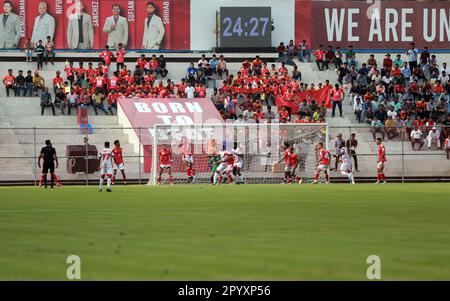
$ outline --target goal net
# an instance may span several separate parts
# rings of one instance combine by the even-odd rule
[[[230,172],[233,183],[282,183],[284,178],[284,155],[285,145],[292,145],[299,159],[299,163],[294,173],[296,177],[306,181],[312,180],[318,157],[317,143],[322,142],[328,148],[328,124],[286,124],[274,123],[272,124],[221,124],[213,125],[209,124],[189,125],[155,125],[152,132],[153,138],[151,172],[149,184],[169,184],[168,168],[164,170],[160,178],[160,168],[162,157],[157,156],[163,149],[170,150],[172,157],[170,164],[173,182],[175,184],[200,183],[211,183],[214,174],[213,169],[219,164],[220,156],[227,152],[232,153],[241,166],[240,174]],[[223,183],[228,183],[229,178],[224,171]]]

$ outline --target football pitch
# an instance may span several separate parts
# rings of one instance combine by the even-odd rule
[[[74,254],[81,258],[81,280],[367,280],[367,256],[378,255],[381,261],[381,280],[450,280],[450,183],[423,184],[353,185],[342,184],[320,185],[249,185],[212,187],[208,185],[152,186],[114,186],[112,193],[97,193],[97,187],[65,186],[51,190],[39,189],[32,187],[0,187],[0,280],[66,280],[67,257]]]

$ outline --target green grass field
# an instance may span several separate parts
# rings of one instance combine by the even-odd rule
[[[381,276],[383,280],[395,280],[450,279],[450,184],[390,184],[384,185],[330,185],[250,185],[213,187],[202,185],[166,187],[128,186],[117,186],[112,193],[98,193],[95,187],[66,187],[50,190],[31,188],[0,188],[0,280],[66,280],[66,258],[73,253],[81,257],[81,280],[326,280],[366,280],[367,257],[373,254],[381,257]]]

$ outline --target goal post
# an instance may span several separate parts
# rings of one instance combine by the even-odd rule
[[[312,179],[318,156],[317,145],[320,141],[328,148],[329,133],[328,124],[322,123],[282,124],[284,123],[244,124],[227,123],[223,124],[164,125],[154,125],[152,132],[151,175],[148,185],[156,184],[160,169],[158,154],[162,149],[164,145],[172,152],[171,170],[174,184],[185,184],[191,182],[190,174],[195,175],[195,183],[211,183],[213,173],[212,169],[218,157],[222,151],[231,152],[236,144],[239,149],[239,156],[242,160],[242,174],[243,182],[257,184],[282,183],[284,176],[284,164],[283,160],[285,143],[293,145],[299,159],[299,164],[295,172],[296,176],[300,177],[305,180]],[[169,180],[168,173],[164,171],[161,178],[161,184],[167,184]],[[184,160],[184,153],[192,153],[191,160]]]

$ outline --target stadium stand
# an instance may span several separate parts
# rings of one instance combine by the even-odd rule
[[[36,96],[16,97],[6,97],[6,89],[0,89],[1,125],[7,129],[1,129],[2,155],[14,155],[31,158],[19,164],[13,160],[8,161],[2,160],[1,166],[6,170],[10,170],[11,175],[3,175],[3,180],[10,180],[12,176],[25,180],[32,180],[34,167],[33,157],[36,151],[33,141],[44,142],[44,137],[51,136],[54,145],[60,152],[64,152],[65,146],[77,140],[81,143],[83,135],[80,131],[76,131],[80,138],[76,139],[74,131],[64,129],[77,127],[77,116],[61,116],[59,109],[56,117],[51,115],[51,108],[45,108],[45,115],[41,116],[40,98]],[[320,71],[316,62],[302,62],[295,56],[288,60],[285,54],[275,53],[273,54],[260,54],[262,61],[276,65],[277,71],[282,62],[287,62],[286,66],[289,76],[293,71],[293,65],[297,65],[303,83],[314,84],[316,87],[329,81],[329,85],[343,82],[346,94],[343,107],[343,118],[331,117],[328,110],[326,117],[331,129],[329,138],[334,139],[338,133],[342,133],[347,140],[353,132],[359,140],[358,149],[360,172],[359,177],[373,177],[373,168],[369,168],[375,159],[376,149],[370,128],[363,128],[355,118],[353,104],[349,96],[350,86],[340,79],[334,71],[334,64],[329,62],[329,71]],[[448,165],[441,162],[446,159],[444,152],[438,149],[413,151],[409,143],[403,143],[400,137],[385,142],[390,155],[404,156],[403,160],[391,159],[390,176],[402,176],[406,163],[409,174],[425,176],[448,176]],[[116,116],[94,115],[93,107],[88,108],[89,121],[95,130],[91,136],[89,143],[99,145],[106,140],[120,139],[126,156],[137,157],[136,147],[129,144],[128,138],[120,129],[123,125],[119,124]],[[51,83],[56,71],[60,71],[64,81],[68,80],[64,70],[67,64],[67,54],[74,62],[74,66],[78,68],[78,61],[93,62],[95,67],[100,60],[99,53],[71,54],[59,52],[55,65],[46,65],[40,72],[47,86]],[[169,78],[177,85],[186,75],[190,62],[196,66],[204,59],[201,54],[182,54],[166,53],[168,75],[164,79],[164,83]],[[253,60],[257,54],[225,54],[229,74],[235,76],[241,71],[242,63],[246,58]],[[0,53],[0,70],[6,70],[13,65],[14,76],[19,70],[35,72],[35,63],[20,62],[4,62],[14,57]],[[359,67],[370,59],[376,60],[380,66],[384,57],[378,53],[371,57],[369,53],[357,53],[354,61]],[[134,72],[137,59],[140,57],[141,53],[128,53],[125,62],[128,70]],[[132,159],[127,168],[130,179],[140,176],[137,159]],[[217,79],[206,90],[206,96],[215,99],[213,87],[222,88],[222,80]],[[60,179],[84,179],[84,175],[68,175],[62,174]],[[448,56],[439,54],[439,61],[446,61]],[[34,135],[33,128],[47,128]],[[278,111],[274,103],[272,109],[278,119]],[[263,103],[262,111],[267,112],[267,103]],[[213,53],[204,54],[208,61]],[[115,127],[118,130],[99,130]],[[115,69],[114,61],[109,69]],[[54,93],[50,87],[50,93],[54,99]],[[238,107],[237,115],[243,114]],[[407,155],[414,151],[414,157]],[[67,165],[62,159],[61,166]]]

